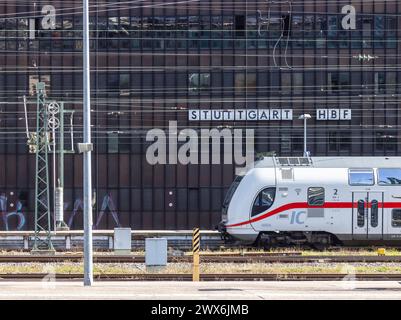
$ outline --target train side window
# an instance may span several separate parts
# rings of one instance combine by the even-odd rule
[[[381,169],[378,169],[378,184],[381,185],[401,185],[401,168],[385,168]]]
[[[325,202],[325,192],[324,188],[320,187],[311,187],[309,188],[308,189],[308,205],[315,206],[323,206]]]
[[[372,200],[371,203],[371,226],[375,228],[376,227],[378,226],[378,201],[376,200]]]
[[[401,209],[393,209],[392,212],[392,227],[397,227],[397,228],[401,227]]]
[[[271,188],[267,188],[261,191],[256,198],[253,205],[252,210],[251,216],[254,216],[259,214],[267,210],[273,205],[275,197],[276,190],[277,189],[273,187]]]
[[[358,186],[367,186],[374,185],[374,174],[373,169],[349,169],[349,185]]]
[[[360,200],[358,201],[357,210],[357,223],[358,227],[363,227],[365,223],[365,202],[364,200]]]

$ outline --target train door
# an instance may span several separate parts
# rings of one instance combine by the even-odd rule
[[[388,208],[384,208],[385,213],[384,214],[384,222],[383,220],[384,228],[384,235],[385,233],[384,240],[401,240],[401,200],[399,192],[396,192],[396,194],[392,194],[392,192],[385,192],[385,200],[388,204]]]
[[[379,240],[383,239],[383,206],[384,196],[383,192],[353,192],[353,207],[352,211],[353,219],[352,218],[353,236],[353,240]]]

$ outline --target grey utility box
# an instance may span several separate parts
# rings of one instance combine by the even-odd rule
[[[167,264],[167,239],[165,238],[146,238],[145,243],[145,262],[147,267],[158,266],[166,266]]]
[[[116,254],[125,255],[129,255],[131,252],[131,229],[129,228],[115,228],[114,231],[114,253]]]

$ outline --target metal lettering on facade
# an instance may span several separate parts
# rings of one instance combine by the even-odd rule
[[[292,109],[236,109],[218,110],[196,109],[190,109],[188,115],[190,121],[266,121],[270,120],[272,121],[289,120],[293,120],[293,113]]]
[[[351,109],[317,109],[316,112],[316,120],[351,120],[352,118],[352,113]]]
[[[188,117],[189,121],[280,121],[293,120],[293,109],[228,109],[224,110],[218,109],[214,110],[206,109],[190,109],[188,112]],[[333,120],[340,120],[344,121],[352,119],[352,113],[351,109],[316,109],[316,120],[320,121]]]

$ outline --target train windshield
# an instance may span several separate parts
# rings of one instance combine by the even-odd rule
[[[251,215],[252,217],[257,215],[267,210],[273,205],[275,198],[276,188],[272,187],[271,188],[267,188],[261,191],[256,198],[253,205]]]
[[[229,204],[235,192],[244,176],[237,176],[233,182],[228,190],[223,203],[223,214],[226,214]]]

